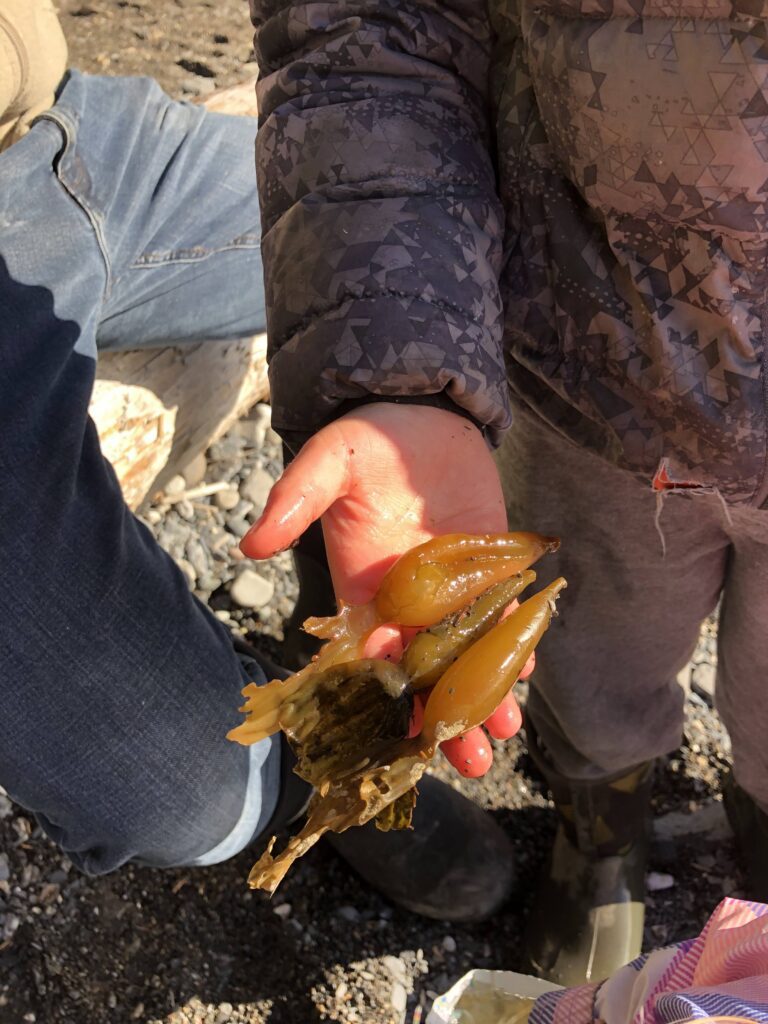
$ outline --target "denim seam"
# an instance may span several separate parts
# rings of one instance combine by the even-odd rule
[[[76,204],[82,209],[92,226],[106,271],[106,283],[104,293],[104,301],[109,297],[113,283],[112,270],[104,235],[102,218],[69,183],[61,165],[61,158],[68,153],[74,142],[74,138],[79,119],[75,113],[56,107],[45,112],[34,120],[47,120],[57,125],[64,137],[64,148],[57,158],[55,169],[57,179]]]
[[[162,264],[199,262],[211,256],[226,252],[260,248],[261,241],[260,236],[252,235],[243,235],[227,244],[216,248],[210,248],[199,246],[178,250],[151,252],[145,253],[130,264],[129,269],[138,269],[151,268]]]

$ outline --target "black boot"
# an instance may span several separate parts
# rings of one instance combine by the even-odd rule
[[[299,583],[299,593],[296,604],[290,617],[284,625],[284,641],[281,652],[281,661],[294,672],[304,667],[318,650],[323,642],[304,632],[301,627],[304,621],[311,616],[331,616],[336,614],[336,601],[326,557],[321,527],[318,521],[308,528],[292,551],[293,560]]]
[[[526,954],[536,975],[567,987],[603,979],[640,954],[643,937],[645,878],[650,835],[650,801],[654,763],[646,763],[615,779],[595,783],[571,782],[556,772],[538,747],[534,730],[527,723],[528,748],[551,788],[560,820],[552,853],[543,873],[526,931]]]
[[[482,920],[497,911],[509,895],[514,879],[512,846],[506,835],[487,813],[449,786],[430,776],[424,776],[417,786],[419,791],[412,830],[381,832],[373,823],[338,834],[326,833],[326,839],[338,854],[370,885],[394,903],[422,916],[441,920],[463,922]]]
[[[759,807],[748,793],[740,787],[733,777],[733,773],[729,772],[725,778],[723,791],[725,808],[730,825],[734,832],[739,849],[747,870],[749,898],[762,902],[768,902],[768,815]]]
[[[321,524],[317,521],[311,524],[291,550],[299,585],[299,592],[296,604],[290,617],[284,625],[284,641],[281,652],[281,662],[293,672],[306,666],[323,642],[304,632],[301,627],[306,619],[313,616],[334,616],[337,610],[336,600],[327,559]],[[288,467],[295,456],[284,443],[282,449],[284,468]]]

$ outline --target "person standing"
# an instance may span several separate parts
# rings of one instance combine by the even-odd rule
[[[732,736],[735,763],[726,798],[758,898],[768,891],[767,633],[765,626],[768,559],[765,357],[768,151],[764,12],[737,1],[720,7],[526,0],[346,0],[321,5],[251,0],[260,68],[257,161],[262,209],[274,424],[296,456],[242,549],[255,558],[287,546],[321,516],[336,594],[351,602],[369,595],[389,563],[407,547],[439,532],[533,528],[562,536],[562,548],[547,568],[571,583],[559,619],[543,643],[525,724],[529,745],[552,789],[561,823],[527,936],[530,961],[538,972],[566,984],[606,975],[640,950],[653,762],[679,745],[684,701],[675,677],[694,647],[700,623],[722,596],[717,707]],[[507,493],[489,451],[513,423],[498,462]],[[482,735],[464,738],[482,750]]]

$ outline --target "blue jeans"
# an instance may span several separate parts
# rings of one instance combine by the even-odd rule
[[[279,799],[281,750],[275,737],[245,749],[226,740],[225,732],[238,721],[239,691],[247,680],[265,681],[260,665],[235,651],[229,632],[190,594],[181,572],[124,504],[114,472],[103,457],[88,409],[98,349],[154,346],[174,341],[236,337],[262,331],[265,323],[259,221],[253,161],[254,120],[206,113],[198,107],[173,102],[149,79],[90,78],[74,72],[65,80],[57,102],[21,141],[0,155],[0,782],[14,799],[35,814],[45,830],[83,870],[101,874],[131,859],[154,865],[211,864],[237,853],[269,825]]]

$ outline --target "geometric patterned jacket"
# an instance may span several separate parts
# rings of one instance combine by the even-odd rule
[[[250,0],[260,67],[257,163],[261,202],[275,427],[290,441],[306,436],[355,401],[397,396],[453,404],[482,424],[493,443],[510,423],[509,390],[567,437],[656,485],[669,481],[717,488],[728,502],[762,505],[768,498],[765,344],[768,315],[768,0],[393,0],[342,0],[328,3]]]

